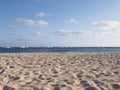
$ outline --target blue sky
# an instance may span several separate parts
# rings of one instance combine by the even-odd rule
[[[0,12],[1,10],[0,17],[0,47],[11,47],[28,46],[44,46],[42,47],[49,46],[63,46],[67,47],[72,46],[79,46],[83,47],[90,46],[120,46],[120,0],[0,0]]]

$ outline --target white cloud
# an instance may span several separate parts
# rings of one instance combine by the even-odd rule
[[[37,21],[35,21],[28,19],[19,18],[16,20],[16,24],[17,23],[29,26],[34,26],[36,22]]]
[[[49,23],[45,21],[40,20],[35,22],[37,23],[36,24],[40,26],[40,27],[44,27],[44,28],[48,26],[49,24]]]
[[[118,21],[101,21],[99,22],[94,22],[93,25],[94,28],[103,30],[114,31],[120,31],[120,22]]]
[[[64,22],[67,24],[69,23],[76,24],[80,22],[73,18],[71,19],[70,19],[67,21]]]
[[[41,20],[36,21],[34,20],[26,19],[22,18],[18,18],[16,21],[16,23],[22,24],[28,26],[40,26],[41,28],[45,28],[49,26],[49,23],[45,21]]]
[[[12,30],[16,29],[16,26],[14,25],[7,25],[6,28]]]
[[[96,29],[97,29],[99,30],[95,33],[92,34],[96,37],[106,38],[109,39],[107,38],[114,39],[112,38],[116,39],[120,37],[119,32],[120,34],[120,22],[118,21],[99,21],[101,22],[97,22],[93,23],[93,27]]]
[[[43,17],[51,15],[44,12],[40,12],[35,15],[37,17]]]
[[[120,34],[119,36],[120,31],[101,31],[99,32],[94,33],[92,34],[96,37],[105,38],[120,38]]]
[[[41,32],[36,32],[35,35],[40,36],[44,34]]]
[[[62,36],[90,36],[91,34],[91,32],[85,30],[81,30],[75,31],[71,30],[61,29],[62,30],[57,30],[55,33]]]

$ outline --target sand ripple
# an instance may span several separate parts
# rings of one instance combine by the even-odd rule
[[[16,54],[18,53],[14,54],[0,54],[0,90],[120,90],[120,53],[21,53]]]

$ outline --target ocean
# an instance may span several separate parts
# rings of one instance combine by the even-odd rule
[[[28,53],[43,52],[120,52],[120,47],[30,47],[26,48],[16,47],[6,48],[0,47],[0,53]]]

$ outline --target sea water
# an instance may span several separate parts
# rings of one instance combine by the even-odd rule
[[[9,47],[11,48],[0,47],[0,53],[24,53],[31,52],[29,53],[40,52],[120,52],[120,47],[28,47],[24,48],[18,47]]]

